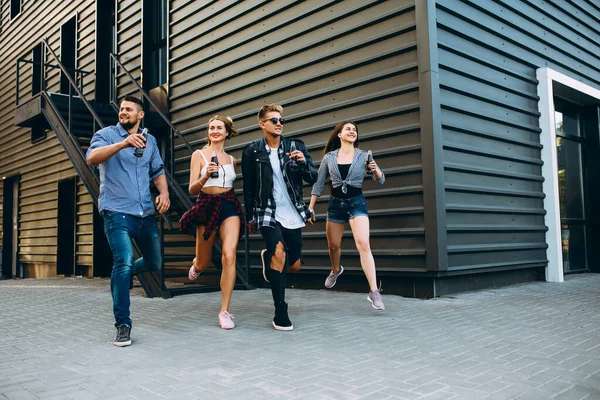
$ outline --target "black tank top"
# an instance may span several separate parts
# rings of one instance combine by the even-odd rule
[[[336,188],[333,188],[332,193],[333,197],[340,199],[347,199],[351,198],[356,197],[362,194],[362,188],[357,188],[352,186],[346,185],[347,193],[343,193],[342,189],[343,185]],[[338,169],[339,169],[342,180],[346,179],[350,168],[351,164],[338,164]]]

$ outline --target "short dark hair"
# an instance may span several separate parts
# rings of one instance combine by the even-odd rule
[[[140,111],[144,111],[144,105],[141,99],[138,98],[134,96],[128,95],[124,97],[122,101],[128,101],[137,104]]]

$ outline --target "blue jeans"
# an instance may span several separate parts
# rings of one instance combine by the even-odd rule
[[[130,281],[133,275],[145,271],[156,272],[160,270],[162,259],[159,229],[153,216],[142,218],[127,214],[104,211],[104,230],[113,254],[113,268],[111,276],[111,289],[113,301],[113,311],[116,321],[115,326],[123,324],[132,325],[130,314]],[[134,261],[134,250],[131,238],[135,240],[143,256]]]

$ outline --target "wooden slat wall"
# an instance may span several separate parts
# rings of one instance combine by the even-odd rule
[[[438,41],[447,211],[449,270],[497,267],[517,267],[546,264],[546,250],[540,150],[540,137],[536,68],[547,66],[600,89],[600,7],[590,2],[572,2],[549,0],[477,0],[437,0]]]
[[[77,247],[76,258],[76,264],[80,266],[93,266],[93,201],[79,177],[77,183],[76,216],[77,214],[76,223],[77,228],[76,237],[76,243]]]
[[[137,79],[141,79],[141,61],[142,39],[142,7],[143,1],[133,0],[117,0],[117,53],[123,66]],[[123,71],[117,70],[117,93],[119,97],[131,94],[139,96],[137,90]]]
[[[371,214],[372,248],[380,271],[424,271],[424,239],[416,39],[414,1],[372,1],[358,0],[313,2],[293,1],[212,1],[204,2],[177,0],[170,3],[170,92],[172,120],[195,146],[203,146],[208,118],[217,112],[232,116],[241,134],[228,142],[227,150],[239,160],[244,146],[263,135],[256,122],[256,113],[264,103],[278,102],[284,106],[284,115],[290,121],[285,128],[285,135],[303,139],[317,163],[321,160],[323,146],[336,122],[348,119],[358,122],[362,149],[371,149],[388,178],[384,186],[367,181],[364,188]],[[305,229],[303,257],[306,269],[330,269],[325,236],[325,215],[328,192],[327,188],[317,205],[318,223]],[[346,232],[343,244],[343,264],[351,269],[360,269],[360,262],[350,232]],[[177,153],[177,179],[184,184],[188,180],[190,154],[179,145]],[[259,234],[251,237],[252,266],[259,266],[258,255],[263,245]],[[235,187],[241,198],[242,177],[238,176]],[[308,202],[311,188],[307,186],[304,193]]]
[[[93,70],[93,63],[90,59],[90,48],[94,46],[94,24],[89,21],[94,19],[95,1],[85,0],[65,2],[39,2],[31,0],[23,0],[22,13],[11,22],[8,13],[9,1],[2,0],[2,32],[0,36],[0,75],[4,84],[0,97],[0,146],[2,153],[0,160],[0,176],[10,176],[20,173],[19,226],[19,261],[25,265],[27,273],[33,276],[53,276],[56,271],[57,184],[59,180],[75,176],[75,171],[54,134],[48,131],[46,140],[31,145],[29,129],[14,127],[15,93],[16,89],[15,68],[17,58],[25,56],[30,59],[32,49],[45,36],[56,53],[60,54],[60,26],[75,14],[79,14],[78,35],[79,41],[77,59],[84,62],[76,67]],[[31,66],[21,68],[20,101],[30,98],[31,93]],[[92,263],[84,258],[91,236],[83,231],[77,231],[78,242],[77,255],[79,261]],[[58,91],[59,74],[54,71],[48,74],[47,89]],[[94,83],[86,80],[86,93],[90,92]],[[78,219],[84,219],[87,208],[82,208]]]

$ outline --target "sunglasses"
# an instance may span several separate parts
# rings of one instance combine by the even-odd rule
[[[275,125],[276,125],[278,121],[281,125],[284,125],[286,122],[287,121],[283,118],[278,118],[272,117],[274,118],[271,118],[263,120],[263,122],[270,121]]]

